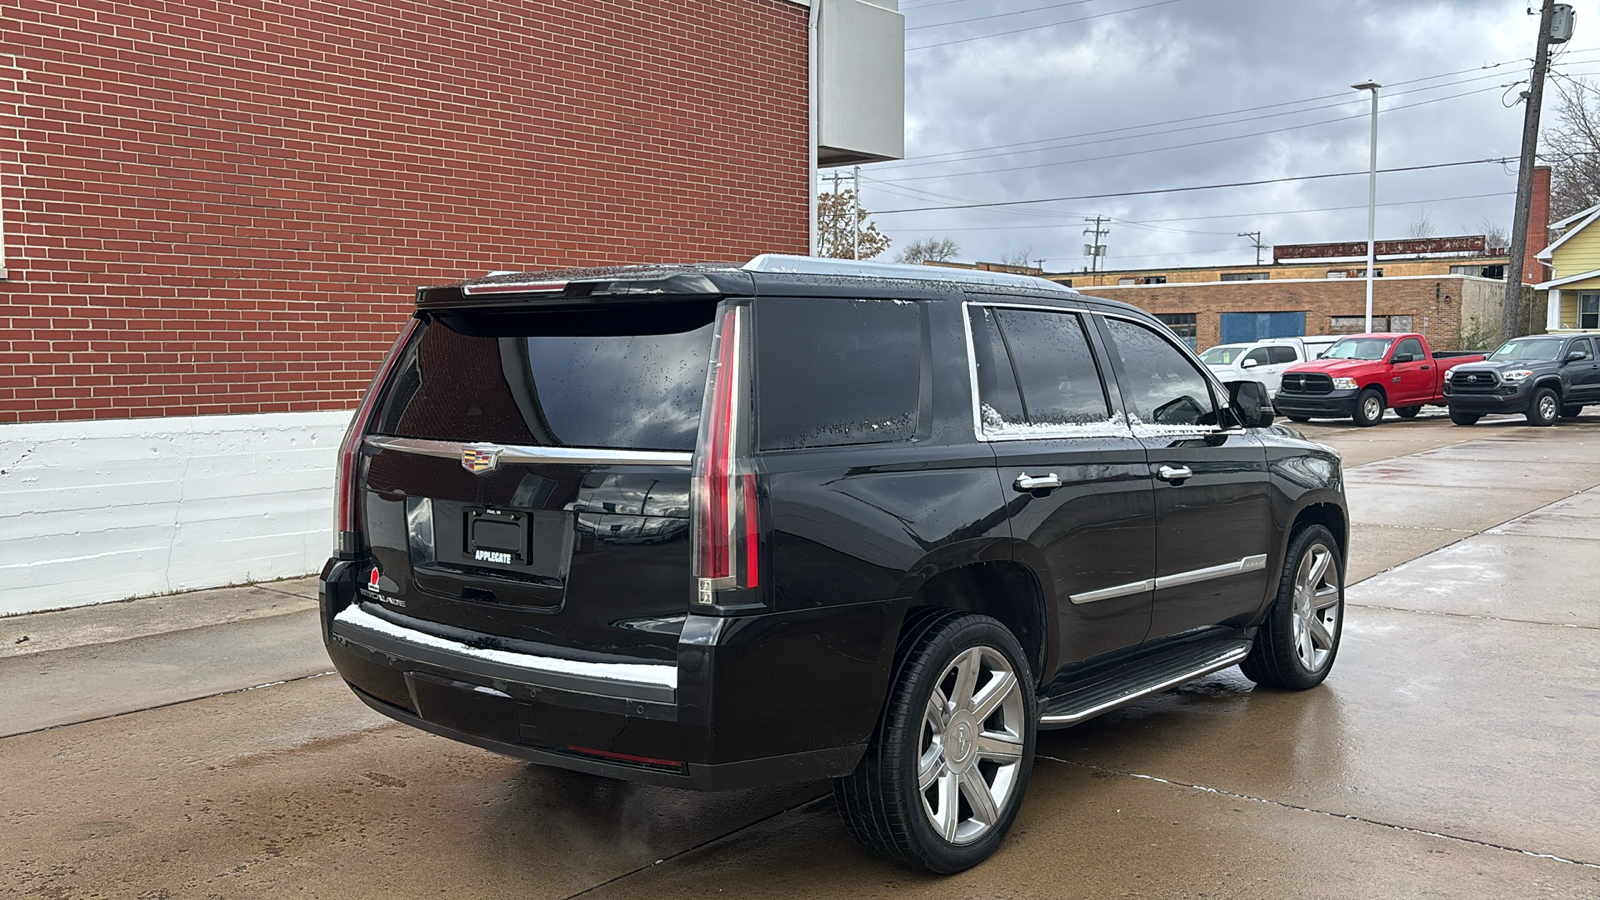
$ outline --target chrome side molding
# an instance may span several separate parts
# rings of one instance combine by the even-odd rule
[[[1079,605],[1131,595],[1149,591],[1192,584],[1218,578],[1266,569],[1267,554],[1259,554],[1242,558],[1237,561],[1205,568],[1069,595],[1070,602]]]

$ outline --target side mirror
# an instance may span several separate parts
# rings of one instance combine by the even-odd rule
[[[1588,359],[1588,355],[1580,350],[1571,350],[1566,357],[1566,361],[1570,362]]]
[[[1246,359],[1241,364],[1241,368],[1246,369],[1257,367],[1259,364],[1257,360],[1251,359]]]
[[[1394,364],[1408,363],[1415,360],[1415,355],[1407,353],[1397,353],[1392,356],[1390,362]]]
[[[1266,386],[1258,381],[1230,381],[1225,385],[1229,392],[1230,406],[1241,425],[1247,428],[1263,428],[1271,425],[1274,419]]]

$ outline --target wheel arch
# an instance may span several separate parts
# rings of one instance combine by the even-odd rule
[[[1309,524],[1320,524],[1327,528],[1334,537],[1339,551],[1341,566],[1347,565],[1349,540],[1348,514],[1342,503],[1336,502],[1331,497],[1311,497],[1296,510],[1281,540],[1278,558],[1281,567],[1294,533],[1303,526]]]
[[[1036,683],[1042,683],[1054,640],[1045,583],[1031,566],[1010,558],[990,558],[948,567],[921,578],[910,592],[899,627],[889,643],[890,649],[898,644],[901,636],[923,613],[931,611],[965,611],[993,617],[1011,631],[1026,654]]]

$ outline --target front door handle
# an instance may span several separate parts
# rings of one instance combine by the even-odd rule
[[[1423,371],[1427,371],[1431,369],[1431,366],[1427,365],[1424,365],[1419,368]]]
[[[1180,482],[1193,476],[1193,472],[1188,466],[1180,466],[1176,467],[1168,465],[1163,465],[1159,467],[1157,474],[1160,479],[1169,482]]]
[[[1014,482],[1014,489],[1020,492],[1028,492],[1044,490],[1053,490],[1062,486],[1062,481],[1056,473],[1052,473],[1042,476],[1033,476],[1023,473],[1018,475]]]

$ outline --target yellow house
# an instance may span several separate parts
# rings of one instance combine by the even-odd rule
[[[1589,227],[1600,220],[1600,204],[1551,225],[1552,232],[1560,232],[1561,236],[1534,257],[1552,267],[1552,279],[1533,287],[1548,290],[1547,327],[1548,332],[1600,330],[1600,227]]]

